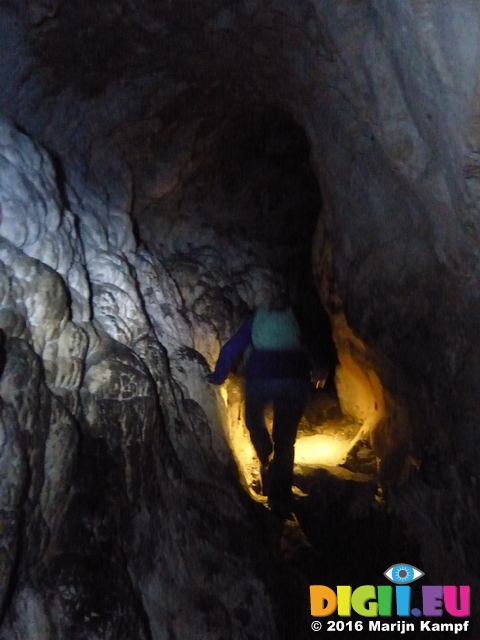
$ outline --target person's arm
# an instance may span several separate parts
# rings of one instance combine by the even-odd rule
[[[245,350],[251,342],[251,335],[253,320],[244,323],[233,337],[228,340],[222,348],[219,355],[214,372],[208,375],[209,382],[219,385],[223,383],[234,366]]]

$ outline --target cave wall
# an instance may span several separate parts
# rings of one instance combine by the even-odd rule
[[[70,211],[64,209],[53,166],[46,152],[3,120],[1,128],[2,196],[1,230],[3,371],[0,388],[2,400],[2,638],[113,637],[183,637],[194,626],[200,637],[246,637],[248,633],[275,638],[275,619],[256,566],[262,545],[254,531],[251,505],[245,503],[225,434],[221,400],[205,381],[206,362],[194,348],[189,321],[181,317],[182,299],[177,286],[158,260],[138,250],[127,219],[108,223],[108,231],[85,211],[82,220],[97,232],[84,235]],[[23,205],[28,208],[23,233],[18,234]],[[156,312],[147,316],[150,295],[155,297]],[[98,203],[96,213],[108,217],[108,212]]]
[[[388,451],[393,470],[388,498],[422,543],[424,567],[438,583],[478,582],[478,458],[480,442],[478,427],[478,184],[477,77],[480,18],[475,2],[361,1],[248,2],[207,2],[171,4],[115,2],[102,3],[42,2],[3,3],[0,15],[0,107],[29,137],[2,123],[2,254],[4,289],[2,327],[6,337],[2,391],[5,431],[9,436],[4,458],[12,489],[3,500],[12,522],[5,534],[4,598],[14,590],[10,629],[22,608],[32,607],[50,635],[62,614],[44,614],[32,590],[46,554],[63,554],[40,530],[58,530],[77,495],[92,488],[65,490],[75,468],[75,452],[95,438],[104,441],[108,460],[122,476],[124,511],[132,522],[130,542],[152,521],[160,497],[148,495],[150,473],[160,474],[156,487],[186,474],[185,458],[197,451],[194,481],[175,484],[182,500],[160,493],[169,521],[151,539],[159,565],[165,565],[164,540],[177,544],[168,558],[182,557],[189,546],[188,525],[170,525],[189,502],[196,513],[200,499],[194,492],[207,456],[222,478],[229,464],[218,415],[201,382],[204,364],[189,349],[207,345],[203,354],[211,363],[222,341],[254,301],[253,293],[228,292],[234,303],[222,306],[212,327],[184,305],[190,270],[181,264],[186,284],[183,292],[160,257],[138,246],[132,213],[151,196],[142,185],[156,183],[157,195],[178,182],[185,159],[191,161],[197,122],[163,162],[161,144],[152,147],[146,138],[183,94],[204,95],[220,114],[232,110],[239,102],[272,103],[290,112],[307,133],[324,202],[322,225],[314,250],[320,290],[325,279],[334,282],[335,300],[324,298],[331,311],[342,309],[350,327],[368,348],[362,358],[379,374],[392,407],[391,419],[378,434],[378,449]],[[148,577],[148,563],[143,554],[132,584],[123,568],[116,589],[140,593],[131,610],[162,589],[158,575]],[[221,279],[223,262],[200,251],[193,265],[213,275],[204,288]],[[162,614],[149,609],[150,626],[158,630],[170,626],[171,601]],[[135,150],[154,173],[143,184],[131,155]],[[274,627],[267,604],[255,618],[268,638]],[[217,506],[222,503],[217,491],[234,492],[234,480],[211,483]],[[416,465],[398,487],[396,472],[414,454]],[[62,447],[61,473],[48,462],[57,446]],[[146,464],[129,463],[131,443],[140,441],[138,455]],[[16,540],[31,538],[40,541],[20,555]],[[205,418],[219,441],[199,438]],[[32,437],[27,415],[38,413],[40,426]],[[226,626],[235,607],[233,595],[222,615]],[[27,384],[37,390],[26,398],[14,391]],[[406,429],[410,446],[394,450]],[[328,250],[332,257],[326,272],[319,258]],[[122,399],[130,408],[119,415],[113,407]],[[98,522],[87,526],[98,547]],[[100,505],[116,525],[123,517]],[[187,585],[186,573],[168,584]],[[21,558],[20,580],[10,581]],[[273,286],[271,273],[264,271],[266,288]],[[253,571],[248,580],[261,592]],[[215,299],[216,306],[226,295],[221,289]],[[178,430],[193,420],[191,431]],[[219,587],[212,577],[210,594]]]

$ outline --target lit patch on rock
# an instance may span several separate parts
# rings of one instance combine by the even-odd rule
[[[322,465],[333,466],[341,464],[345,461],[350,445],[350,440],[341,440],[326,435],[319,434],[302,437],[297,439],[295,447],[295,463],[305,465],[313,466]]]

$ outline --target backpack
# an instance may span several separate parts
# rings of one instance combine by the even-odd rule
[[[291,308],[284,310],[270,310],[266,308],[259,308],[254,317],[252,329],[252,341],[254,349],[265,350],[286,350],[301,349],[300,329],[296,319]]]

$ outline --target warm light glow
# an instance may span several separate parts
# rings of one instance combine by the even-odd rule
[[[371,360],[371,355],[365,344],[357,337],[349,326],[343,313],[337,313],[332,316],[332,327],[339,363],[336,369],[335,378],[335,384],[339,401],[344,415],[351,416],[363,426],[357,435],[357,439],[367,439],[386,414],[385,395],[381,382]]]
[[[244,485],[249,491],[253,498],[257,496],[251,489],[252,484],[259,476],[259,463],[247,429],[244,422],[243,407],[243,400],[241,386],[229,379],[226,383],[219,388],[227,410],[227,416],[226,433],[229,445],[234,455],[240,473],[240,477]]]
[[[228,392],[225,386],[223,385],[221,386],[220,387],[220,391],[223,399],[226,405],[227,405],[228,401]]]
[[[235,457],[242,483],[256,501],[266,500],[257,493],[260,485],[259,468],[259,462],[249,436],[244,420],[244,408],[241,387],[238,383],[230,380],[221,387],[221,394],[227,408],[226,433],[230,447]],[[333,435],[320,434],[313,429],[329,430],[331,434],[337,423],[327,421],[320,425],[311,425],[312,431],[308,436],[305,431],[299,433],[295,446],[295,463],[301,467],[337,466],[345,462],[347,454],[352,444],[351,437],[342,437],[341,430]],[[265,417],[267,427],[271,433],[272,423],[272,411],[267,409]]]
[[[316,434],[317,435],[305,436],[297,439],[295,447],[295,463],[311,466],[321,465],[334,466],[344,462],[350,446],[350,440],[339,440],[331,436]]]

